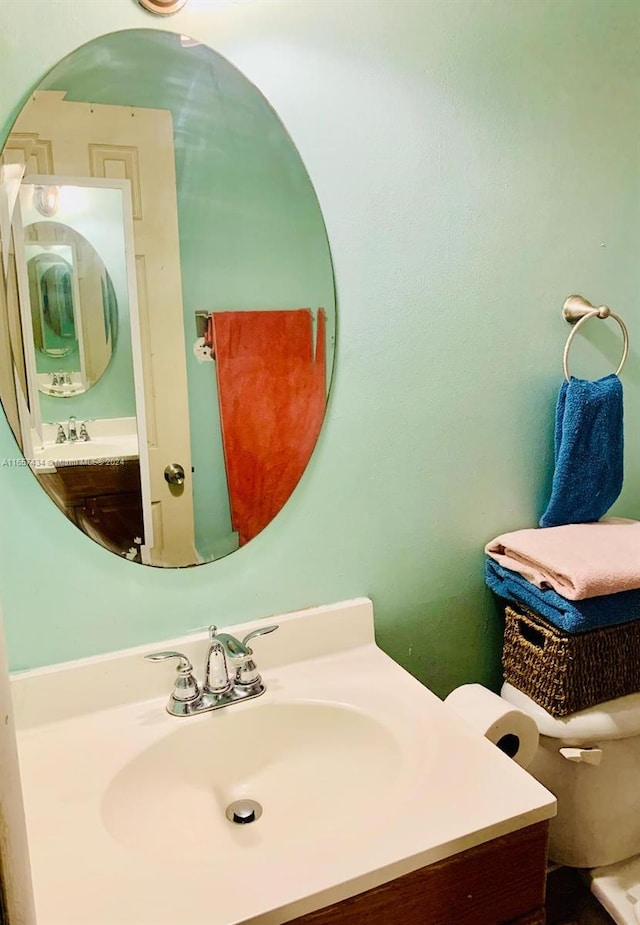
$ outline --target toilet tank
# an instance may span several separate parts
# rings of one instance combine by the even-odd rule
[[[527,770],[557,797],[558,815],[551,821],[549,855],[552,860],[572,867],[587,868],[606,866],[640,853],[640,693],[624,697],[560,718],[554,718],[524,694],[506,683],[500,695],[536,720],[540,733],[539,748]]]

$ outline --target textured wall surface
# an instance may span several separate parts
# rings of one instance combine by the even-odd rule
[[[547,499],[552,471],[553,414],[567,329],[559,314],[563,301],[573,291],[610,305],[628,320],[633,347],[623,378],[626,399],[627,479],[615,513],[640,517],[638,261],[640,234],[638,202],[639,7],[635,0],[357,0],[256,0],[232,5],[195,0],[173,18],[153,18],[130,0],[2,0],[0,116],[4,136],[29,91],[59,58],[100,33],[134,27],[165,28],[194,36],[222,53],[259,87],[277,111],[303,157],[323,209],[335,266],[339,316],[336,368],[325,425],[310,465],[288,505],[263,533],[239,552],[204,567],[173,571],[152,570],[117,559],[76,531],[42,493],[27,469],[0,465],[2,572],[0,578],[10,656],[15,668],[44,664],[172,636],[214,622],[222,624],[365,594],[375,601],[378,641],[388,652],[441,695],[462,681],[497,682],[500,624],[482,579],[483,544],[500,531],[535,525]],[[613,323],[593,322],[572,353],[574,374],[593,378],[608,372],[620,353],[620,337]],[[0,429],[0,458],[16,456],[5,421]]]

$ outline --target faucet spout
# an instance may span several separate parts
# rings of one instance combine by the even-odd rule
[[[231,683],[229,676],[224,644],[216,635],[216,627],[210,627],[210,635],[211,641],[205,663],[204,680],[203,689],[206,693],[221,694],[229,690]]]

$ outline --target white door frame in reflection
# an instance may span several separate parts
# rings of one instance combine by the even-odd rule
[[[153,530],[145,400],[142,351],[135,259],[135,244],[131,195],[131,185],[129,180],[58,176],[26,175],[22,181],[23,185],[41,186],[74,187],[92,189],[111,189],[119,191],[121,197],[123,249],[132,351],[132,370],[137,422],[145,548],[153,547]],[[31,321],[28,278],[24,245],[24,226],[19,196],[12,219],[19,298],[31,419],[23,430],[29,434],[29,444],[25,449],[25,455],[33,461],[33,444],[44,442],[42,418],[40,408],[37,377],[35,365],[35,348]],[[59,416],[64,419],[68,416],[65,412]],[[60,407],[65,411],[66,404]]]

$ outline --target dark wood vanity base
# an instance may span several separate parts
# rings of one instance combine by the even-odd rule
[[[119,555],[125,555],[134,544],[135,539],[144,537],[140,481],[140,468],[138,459],[112,460],[112,464],[94,464],[62,466],[53,473],[36,472],[38,481],[56,504],[76,526],[95,541]]]
[[[401,877],[358,895],[293,920],[288,925],[544,925],[545,876],[547,853],[548,823],[542,822],[493,840]]]

